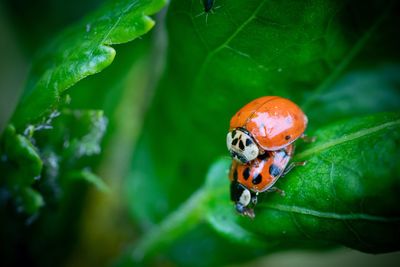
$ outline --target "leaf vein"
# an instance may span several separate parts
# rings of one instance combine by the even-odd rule
[[[208,65],[210,61],[218,52],[227,47],[230,42],[249,24],[253,19],[255,19],[257,14],[266,1],[267,0],[263,0],[259,5],[254,11],[249,18],[240,25],[235,32],[226,39],[223,43],[208,54],[201,67],[198,75],[197,76],[196,83],[194,84],[198,84],[198,82],[204,74],[205,69],[206,71],[206,66]]]
[[[305,158],[311,155],[319,153],[325,150],[327,150],[334,146],[343,144],[359,138],[365,137],[372,134],[393,126],[399,126],[400,124],[400,119],[393,121],[384,123],[380,125],[373,127],[364,129],[338,138],[319,145],[315,146],[300,153],[296,156],[297,161],[299,159]]]
[[[312,210],[307,208],[296,206],[290,206],[279,204],[265,204],[264,207],[284,212],[288,212],[293,213],[305,215],[328,219],[345,220],[363,220],[379,222],[386,223],[396,222],[400,222],[400,217],[395,217],[391,218],[387,217],[374,215],[363,213],[351,213],[347,214],[339,213],[327,212]]]

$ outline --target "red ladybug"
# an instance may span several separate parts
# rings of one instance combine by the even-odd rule
[[[308,120],[306,116],[303,112],[296,104],[289,100],[278,96],[265,96],[252,101],[240,109],[232,118],[230,122],[230,129],[227,135],[227,146],[232,157],[240,163],[246,163],[256,158],[267,151],[274,151],[279,150],[290,144],[300,137],[302,137],[307,125]]]
[[[230,190],[231,194],[231,200],[235,202],[235,209],[241,214],[254,218],[254,213],[253,208],[257,202],[257,195],[262,192],[269,191],[281,191],[278,189],[273,187],[273,186],[277,180],[291,170],[295,165],[304,165],[304,162],[297,163],[293,163],[288,166],[288,163],[292,156],[294,151],[293,145],[289,145],[284,148],[276,151],[268,151],[261,155],[260,155],[254,160],[247,164],[241,164],[234,160],[233,161],[230,169],[229,178],[231,182],[231,186]]]

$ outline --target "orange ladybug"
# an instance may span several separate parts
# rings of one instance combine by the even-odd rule
[[[231,182],[230,192],[231,194],[231,200],[235,202],[235,208],[240,214],[254,218],[254,213],[253,208],[257,202],[257,195],[262,192],[269,191],[281,191],[278,189],[273,187],[276,181],[290,171],[295,165],[304,165],[305,162],[292,163],[288,167],[288,163],[292,156],[294,151],[294,145],[289,145],[284,148],[276,151],[268,151],[261,155],[260,155],[254,160],[247,164],[241,164],[234,160],[233,161],[230,169],[229,178]]]
[[[302,136],[307,126],[308,119],[301,109],[294,103],[287,99],[277,96],[266,96],[255,99],[240,109],[232,118],[230,122],[230,128],[226,139],[228,149],[232,157],[240,163],[246,163],[256,158],[267,151],[274,151],[279,150],[292,143],[297,139]]]

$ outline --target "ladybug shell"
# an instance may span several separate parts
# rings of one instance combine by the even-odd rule
[[[263,192],[271,188],[283,173],[293,153],[294,145],[289,145],[283,149],[276,151],[270,151],[265,153],[247,164],[241,164],[234,160],[232,162],[229,177],[231,181],[237,180],[236,181],[250,190],[254,192]]]
[[[296,104],[289,100],[278,96],[265,96],[252,101],[240,109],[232,118],[230,122],[230,130],[237,128],[244,128],[249,132],[261,148],[265,150],[271,151],[280,149],[295,141],[297,138],[301,137],[305,130],[308,122],[306,115],[303,112]]]

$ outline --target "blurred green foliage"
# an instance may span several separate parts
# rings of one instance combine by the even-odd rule
[[[273,252],[296,248],[318,250],[342,245],[365,252],[378,253],[399,250],[400,214],[398,209],[400,184],[399,175],[400,77],[397,3],[393,1],[292,1],[238,1],[216,0],[212,12],[206,16],[200,1],[175,0],[155,19],[158,24],[151,34],[141,37],[153,27],[155,21],[147,16],[156,13],[167,3],[163,0],[101,1],[76,2],[41,1],[34,5],[20,1],[3,2],[28,57],[33,54],[32,66],[23,95],[0,139],[0,241],[0,253],[6,265],[52,266],[59,265],[84,266],[112,265],[121,266],[169,264],[184,266],[218,266],[243,262]],[[296,169],[277,183],[285,191],[286,197],[270,194],[262,195],[253,221],[236,215],[230,201],[227,174],[230,162],[224,143],[230,117],[244,104],[262,95],[278,95],[292,99],[304,109],[309,118],[308,134],[317,136],[317,142],[310,144],[297,143],[295,160],[308,160],[308,165]],[[100,190],[100,197],[87,188],[89,183]]]

